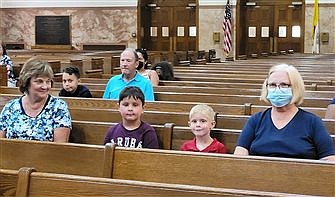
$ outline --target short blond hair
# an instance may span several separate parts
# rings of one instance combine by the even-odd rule
[[[189,118],[190,119],[195,115],[193,114],[199,113],[205,116],[208,120],[213,121],[215,120],[215,113],[213,109],[209,106],[205,104],[200,104],[193,106],[191,110],[190,109]]]
[[[304,82],[299,72],[294,66],[286,64],[279,64],[270,68],[268,75],[263,84],[262,87],[261,95],[260,100],[262,100],[268,103],[270,103],[270,102],[267,98],[268,91],[267,87],[268,81],[269,76],[274,72],[283,71],[287,73],[291,84],[292,94],[291,104],[299,105],[303,103],[305,91],[305,87]]]

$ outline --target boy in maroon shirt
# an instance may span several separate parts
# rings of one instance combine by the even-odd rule
[[[141,116],[144,112],[144,108],[145,100],[144,95],[140,88],[133,86],[129,86],[124,88],[121,92],[119,96],[119,100],[118,104],[120,113],[122,117],[122,122],[116,125],[109,128],[107,132],[105,137],[104,144],[109,143],[114,143],[119,146],[137,148],[159,148],[159,144],[157,135],[153,127],[146,123],[141,120]]]

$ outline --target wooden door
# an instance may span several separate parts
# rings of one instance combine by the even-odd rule
[[[292,48],[296,52],[303,52],[303,46],[304,40],[303,42],[304,22],[304,15],[303,6],[299,5],[298,6],[288,5],[275,5],[274,19],[275,29],[274,28],[275,34],[275,45],[274,51],[286,51]]]
[[[239,8],[239,15],[236,21],[242,25],[237,26],[237,37],[240,38],[237,42],[237,52],[239,55],[246,54],[249,56],[252,54],[258,54],[285,51],[292,49],[296,52],[303,52],[304,46],[304,2],[298,0],[293,2],[292,0],[277,0],[273,1],[259,0],[255,0],[253,5],[245,1],[241,0],[237,8]]]
[[[197,50],[197,41],[198,31],[196,23],[197,4],[195,2],[190,4],[190,1],[180,0],[160,1],[142,1],[139,17],[140,17],[140,37],[138,45],[152,51],[184,51]]]
[[[273,20],[273,14],[274,8],[271,6],[263,6],[259,7],[251,7],[247,9],[246,16],[248,18],[247,25],[247,54],[250,55],[254,53],[260,53],[269,52],[273,50],[273,33],[274,29]]]

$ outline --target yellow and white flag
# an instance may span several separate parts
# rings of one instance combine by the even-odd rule
[[[313,21],[312,38],[313,39],[312,52],[314,54],[318,54],[320,53],[320,49],[319,32],[319,11],[318,0],[314,0],[314,14]]]

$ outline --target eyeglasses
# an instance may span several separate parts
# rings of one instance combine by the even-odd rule
[[[291,87],[291,84],[283,83],[278,84],[272,83],[268,84],[267,85],[268,89],[273,89],[280,88],[278,89],[287,88]]]

